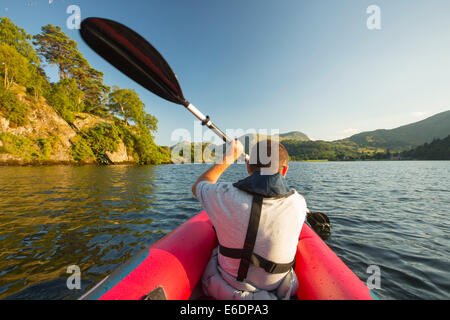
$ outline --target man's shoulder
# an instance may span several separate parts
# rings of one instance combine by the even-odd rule
[[[303,195],[298,192],[297,190],[293,189],[295,196],[300,199],[304,201],[306,201]]]
[[[296,206],[300,206],[301,208],[306,210],[307,206],[306,201],[304,197],[304,196],[294,189],[293,190],[293,194],[290,198],[298,205]]]
[[[298,200],[306,205],[306,201],[304,196],[296,190],[293,191],[295,191],[295,195]]]
[[[238,190],[238,189],[234,187],[232,183],[227,182],[223,182],[215,183],[215,184],[205,181],[201,181],[203,182],[198,183],[197,188],[203,189],[207,188],[206,189],[213,191],[222,192],[227,192],[233,190],[233,189]]]
[[[233,183],[229,182],[222,182],[214,184],[207,182],[203,181],[198,184],[197,189],[199,194],[204,194],[208,198],[214,197],[227,198],[231,199],[242,196],[243,197],[248,197],[247,193],[235,187]]]
[[[251,198],[250,194],[235,187],[234,184],[235,183],[227,182],[216,183],[216,191],[221,197],[230,199],[231,201],[237,199],[241,200],[244,198]]]

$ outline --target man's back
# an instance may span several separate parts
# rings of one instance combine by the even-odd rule
[[[220,247],[214,250],[202,277],[202,285],[205,293],[218,299],[260,300],[273,299],[289,299],[298,289],[298,282],[293,268],[298,240],[306,215],[307,208],[304,198],[289,187],[285,178],[289,167],[289,155],[285,147],[277,141],[269,139],[257,142],[252,148],[247,165],[248,177],[233,184],[225,183],[217,183],[222,174],[234,163],[243,152],[244,146],[237,140],[227,146],[227,150],[222,163],[215,164],[200,176],[191,191],[204,207],[216,230]]]
[[[263,201],[259,226],[254,249],[254,253],[268,260],[282,264],[291,262],[295,257],[299,234],[306,216],[306,203],[303,197],[295,191],[293,193],[284,197],[274,198],[266,197]],[[204,207],[216,230],[220,245],[230,248],[243,248],[249,221],[253,196],[246,192],[239,190],[230,183],[213,184],[206,182],[202,182],[197,185],[197,198]],[[287,273],[271,274],[261,268],[250,265],[246,279],[247,282],[261,289],[270,291],[276,289]],[[238,272],[240,260],[227,257],[219,254],[219,270],[226,281],[231,285],[236,284],[236,279]]]

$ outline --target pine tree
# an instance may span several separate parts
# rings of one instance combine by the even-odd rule
[[[9,45],[14,48],[31,63],[39,67],[39,59],[36,52],[32,46],[28,41],[32,40],[32,36],[27,34],[24,29],[17,27],[10,19],[6,17],[2,17],[0,20],[0,42]]]
[[[71,39],[63,32],[59,26],[47,25],[42,28],[42,33],[34,36],[34,45],[36,45],[38,54],[48,62],[49,64],[58,66],[60,75],[60,80],[63,80],[69,77],[72,66],[72,62],[76,59],[78,50],[77,49],[77,43]]]
[[[78,52],[76,59],[73,63],[70,73],[77,82],[80,90],[84,91],[85,112],[91,113],[103,116],[107,114],[107,109],[106,105],[107,101],[107,96],[111,88],[103,84],[103,73],[91,67],[85,58]]]
[[[50,64],[58,66],[60,74],[60,82],[68,79],[72,79],[76,80],[78,88],[84,92],[83,100],[85,112],[101,115],[106,115],[105,98],[110,89],[103,82],[103,73],[92,68],[87,61],[78,50],[78,44],[65,34],[60,27],[51,25],[42,27],[42,32],[34,37],[34,43],[37,47],[37,52]]]

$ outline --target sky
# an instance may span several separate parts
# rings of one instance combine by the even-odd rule
[[[34,36],[46,24],[58,25],[78,43],[81,52],[93,67],[104,72],[104,83],[136,90],[146,106],[146,111],[157,117],[159,122],[155,141],[161,145],[173,145],[172,132],[183,127],[194,134],[196,119],[182,107],[163,100],[147,91],[112,67],[83,43],[77,30],[69,30],[66,23],[70,15],[66,11],[70,5],[79,5],[82,19],[93,16],[108,18],[121,22],[139,33],[161,52],[178,76],[186,98],[211,119],[222,130],[233,129],[278,130],[282,133],[299,130],[315,140],[336,140],[364,131],[393,128],[421,120],[450,108],[450,0],[398,0],[394,1],[370,0],[226,0],[84,0],[0,0],[0,16],[5,16]],[[366,22],[373,14],[366,11],[371,4],[380,8],[380,29],[369,29]],[[45,69],[51,80],[57,80],[57,70],[49,67]]]

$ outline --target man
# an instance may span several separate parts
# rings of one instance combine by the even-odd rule
[[[257,143],[252,149],[247,167],[250,176],[234,184],[217,182],[220,177],[232,163],[236,161],[243,152],[243,146],[238,140],[229,146],[223,162],[215,165],[203,174],[194,185],[192,189],[193,193],[205,209],[216,231],[219,247],[215,249],[202,278],[202,282],[204,293],[219,300],[244,299],[256,300],[277,299],[289,299],[298,291],[298,281],[293,270],[294,260],[300,232],[306,216],[307,206],[304,198],[294,190],[289,189],[285,179],[288,169],[289,156],[283,145],[273,140],[265,140]],[[269,161],[262,161],[264,157]]]

